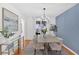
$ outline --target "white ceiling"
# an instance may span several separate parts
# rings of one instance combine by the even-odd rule
[[[29,17],[41,16],[43,14],[43,10],[42,10],[45,6],[46,10],[46,15],[51,17],[52,16],[56,16],[60,14],[70,8],[76,4],[73,3],[11,3],[11,5],[21,12],[21,13],[24,17],[31,16]]]

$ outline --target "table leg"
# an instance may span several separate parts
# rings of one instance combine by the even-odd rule
[[[0,45],[0,55],[2,55],[2,47],[1,46],[3,45]]]
[[[20,41],[18,38],[18,54],[20,50],[20,43],[19,45]]]
[[[48,52],[48,51],[45,47],[45,53],[47,56]]]
[[[48,52],[48,43],[45,43],[44,46],[45,53],[47,56]]]
[[[25,42],[24,44],[25,40],[24,42],[24,36],[23,39],[23,50],[25,46]]]

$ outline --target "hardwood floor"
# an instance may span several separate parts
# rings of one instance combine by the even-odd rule
[[[62,48],[66,53],[67,51],[68,55],[79,55],[73,51],[63,44]]]
[[[30,40],[25,40],[24,43],[24,47],[28,47],[26,46],[32,41]]]
[[[18,53],[18,49],[16,50],[14,55],[23,55],[24,53],[24,49],[19,49],[19,51]],[[24,48],[28,46],[31,41],[32,40],[25,40],[23,46],[24,44]]]
[[[67,54],[68,55],[76,55],[76,54],[69,50],[63,45],[62,48]],[[16,50],[14,55],[24,55],[24,50],[23,49],[19,49],[19,53],[18,54],[18,49]],[[28,46],[31,41],[32,40],[25,40],[24,43],[24,48]]]

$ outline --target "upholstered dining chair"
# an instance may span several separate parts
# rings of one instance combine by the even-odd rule
[[[44,50],[44,44],[36,42],[38,41],[36,40],[40,39],[35,37],[33,40],[33,45],[34,51],[34,55],[36,55],[38,49],[39,50]]]
[[[59,42],[50,43],[49,45],[51,50],[56,52],[57,55],[58,53],[61,54],[62,48],[63,40],[59,38]]]

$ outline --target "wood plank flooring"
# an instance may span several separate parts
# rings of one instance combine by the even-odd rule
[[[17,49],[15,52],[15,55],[24,55],[24,51],[25,53],[24,49],[19,49],[19,54]],[[67,54],[68,55],[76,55],[72,53],[63,46],[64,53],[65,51]],[[24,48],[26,48],[29,44],[31,41],[32,40],[25,40],[24,43]]]

